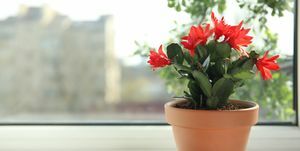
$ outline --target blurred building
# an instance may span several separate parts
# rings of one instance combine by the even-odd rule
[[[118,61],[114,53],[114,41],[113,16],[102,16],[99,20],[93,21],[73,21],[69,18],[56,12],[48,7],[33,7],[21,6],[18,14],[1,21],[0,22],[0,90],[1,102],[8,104],[12,102],[19,102],[14,104],[12,108],[17,108],[19,107],[36,110],[47,110],[47,108],[55,108],[59,110],[77,110],[79,105],[81,109],[88,108],[100,108],[103,103],[113,103],[120,100],[120,69]],[[8,108],[9,106],[2,105]]]

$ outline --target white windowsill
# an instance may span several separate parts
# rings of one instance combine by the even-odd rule
[[[169,126],[0,126],[0,151],[56,151],[135,151],[175,151],[175,145],[173,141],[171,129]],[[252,129],[247,151],[300,151],[300,128],[296,127],[280,126],[257,126]]]

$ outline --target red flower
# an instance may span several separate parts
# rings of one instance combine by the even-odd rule
[[[223,18],[219,21],[215,16],[213,11],[211,14],[211,18],[214,24],[214,30],[213,28],[215,39],[216,40],[217,40],[222,36],[228,37],[231,26],[226,24],[225,25],[224,17],[221,17]]]
[[[209,36],[212,34],[212,30],[210,30],[210,24],[207,24],[204,30],[201,26],[200,24],[198,27],[194,26],[191,27],[190,31],[188,36],[186,36],[182,37],[182,41],[181,44],[187,49],[188,49],[192,57],[195,53],[195,48],[196,48],[198,44],[205,45]]]
[[[155,52],[155,50],[150,50],[150,53],[148,62],[151,66],[153,69],[153,70],[157,68],[166,66],[171,64],[171,61],[170,60],[163,51],[162,49],[162,45],[160,45],[158,52]]]
[[[241,48],[242,47],[246,47],[253,42],[251,41],[253,37],[246,35],[249,33],[250,29],[241,28],[243,22],[240,22],[240,24],[236,26],[232,26],[230,29],[228,36],[226,38],[226,42],[228,42],[232,48],[233,48],[239,51],[243,54],[247,56],[248,55],[246,51]]]
[[[240,47],[246,47],[253,42],[251,41],[253,37],[246,35],[249,33],[250,29],[248,29],[242,28],[242,26],[243,22],[241,22],[237,25],[236,26],[232,26],[225,24],[224,17],[219,21],[215,16],[213,12],[212,11],[211,17],[214,23],[214,30],[213,28],[215,35],[215,40],[217,40],[221,37],[224,36],[224,38],[223,42],[226,42],[234,49],[241,52],[242,55],[248,56],[248,53]]]
[[[280,58],[279,57],[279,55],[276,55],[269,58],[267,58],[267,56],[269,52],[270,51],[266,51],[263,57],[259,59],[257,59],[256,65],[257,69],[261,72],[261,75],[264,80],[267,80],[272,78],[272,75],[270,70],[279,70],[280,68],[278,64],[276,63],[276,59]]]

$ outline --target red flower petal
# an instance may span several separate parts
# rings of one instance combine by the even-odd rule
[[[266,59],[269,61],[273,61],[279,58],[279,55],[275,55],[275,56],[270,57],[272,58]]]

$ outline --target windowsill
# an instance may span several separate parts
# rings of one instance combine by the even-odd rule
[[[41,150],[45,151],[49,150],[54,151],[70,150],[83,151],[162,151],[175,151],[175,145],[173,141],[171,129],[169,126],[0,126],[0,151],[14,151],[21,150],[25,151],[32,150],[37,151]],[[300,151],[300,128],[288,126],[257,126],[252,129],[247,151]]]

